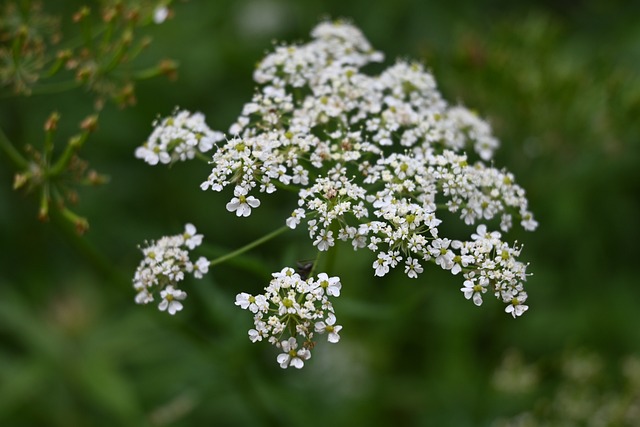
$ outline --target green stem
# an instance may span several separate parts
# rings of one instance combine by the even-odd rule
[[[210,261],[210,266],[212,267],[244,253],[266,242],[288,230],[289,228],[288,226],[284,226],[250,243],[232,252],[222,256]]]
[[[69,141],[62,154],[58,159],[54,165],[49,169],[48,174],[51,177],[55,177],[61,174],[67,167],[74,153],[80,150],[83,145],[88,137],[89,133],[88,132],[84,132],[80,134],[72,137]]]
[[[209,165],[212,159],[211,156],[208,156],[201,152],[196,150],[196,154],[195,155],[198,160],[201,160],[207,163]]]
[[[133,79],[136,80],[145,80],[153,78],[161,74],[162,74],[162,69],[158,66],[157,65],[135,72],[133,75]]]
[[[26,169],[28,165],[28,161],[20,154],[9,140],[0,127],[0,146],[15,165],[20,169]]]
[[[31,91],[31,95],[43,95],[54,94],[67,91],[78,87],[82,84],[75,80],[69,80],[67,81],[57,82],[55,83],[41,84],[33,87]]]

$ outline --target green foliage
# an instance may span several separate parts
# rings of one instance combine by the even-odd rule
[[[39,31],[25,34],[7,4],[1,10],[0,125],[13,149],[0,151],[0,424],[11,426],[52,425],[223,425],[486,425],[530,411],[539,422],[561,425],[569,410],[558,406],[560,390],[589,394],[592,402],[606,402],[606,396],[636,396],[612,366],[640,355],[635,258],[640,234],[639,168],[640,32],[634,18],[640,14],[635,2],[514,2],[492,1],[480,6],[476,2],[366,1],[297,2],[292,0],[248,1],[175,2],[175,16],[162,24],[136,27],[134,35],[153,37],[153,43],[114,74],[108,69],[118,51],[117,44],[84,57],[102,70],[79,82],[73,69],[61,68],[53,78],[44,76],[56,65],[56,34],[83,36],[79,26],[71,21],[81,2],[44,2],[32,27]],[[395,274],[375,281],[370,272],[371,259],[340,246],[334,269],[346,285],[337,306],[344,328],[340,345],[318,350],[302,372],[283,371],[274,365],[271,349],[248,342],[249,319],[232,304],[238,291],[257,291],[265,285],[272,265],[292,265],[314,251],[295,231],[211,271],[205,280],[192,283],[188,308],[171,318],[151,307],[134,306],[130,278],[141,255],[135,244],[181,230],[184,222],[193,222],[213,246],[209,255],[220,256],[277,227],[286,205],[264,198],[260,214],[241,221],[223,210],[228,194],[203,193],[197,186],[209,172],[207,165],[175,164],[170,170],[150,169],[133,157],[133,150],[148,137],[154,117],[170,113],[176,105],[205,112],[213,127],[225,130],[252,93],[251,71],[273,39],[302,40],[322,15],[351,18],[388,58],[422,56],[449,101],[459,100],[490,120],[502,144],[495,165],[508,165],[527,193],[541,228],[535,233],[516,236],[524,244],[523,257],[531,262],[528,290],[532,309],[516,321],[504,315],[498,303],[477,311],[462,298],[457,280],[432,268],[416,283]],[[136,104],[122,111],[106,101],[99,111],[99,125],[76,153],[111,178],[104,186],[83,186],[66,167],[51,183],[78,192],[77,210],[91,221],[91,229],[80,238],[55,201],[50,222],[38,223],[43,187],[34,180],[31,194],[11,190],[16,175],[24,172],[33,152],[45,153],[47,131],[41,129],[54,110],[61,114],[57,134],[65,138],[78,133],[77,124],[96,110],[95,99],[134,100],[118,95],[145,70],[156,70],[166,56],[180,62],[178,81],[136,80]],[[526,363],[534,362],[537,377],[523,393],[504,392],[495,379],[514,349]],[[598,376],[588,388],[561,369],[574,348],[585,348],[601,362]],[[49,154],[41,155],[41,170],[50,170],[66,149],[58,143]],[[67,92],[37,94],[46,84],[70,82]],[[152,2],[108,2],[89,4],[93,12],[106,5],[138,4],[151,9]],[[7,34],[30,41],[16,51]],[[5,67],[17,51],[22,70]]]

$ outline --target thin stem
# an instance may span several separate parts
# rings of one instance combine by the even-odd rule
[[[288,226],[284,226],[250,243],[232,252],[222,256],[210,261],[210,266],[212,267],[244,253],[266,242],[288,230],[289,228]]]
[[[28,161],[19,153],[4,133],[0,127],[0,146],[15,165],[20,169],[26,169],[28,165]]]
[[[52,83],[45,83],[38,85],[34,86],[31,90],[31,95],[45,95],[54,94],[71,90],[81,86],[81,83],[74,79],[75,80],[70,80]]]
[[[88,137],[89,133],[90,132],[86,131],[78,135],[72,137],[69,141],[63,152],[58,159],[55,164],[50,167],[48,174],[51,177],[55,177],[62,173],[68,165],[73,155],[78,152]]]
[[[195,155],[198,160],[201,160],[207,163],[208,164],[210,164],[211,160],[211,156],[208,156],[201,152],[197,150],[196,149]]]
[[[134,73],[133,78],[136,80],[145,80],[156,77],[157,76],[161,74],[162,74],[162,68],[157,65],[151,67],[141,70],[140,70]]]

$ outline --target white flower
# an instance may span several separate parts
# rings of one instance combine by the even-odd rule
[[[305,213],[304,209],[300,208],[296,208],[292,213],[290,217],[286,220],[286,224],[289,228],[294,229],[295,229],[300,222],[301,219],[305,217]]]
[[[250,329],[248,332],[249,337],[252,343],[253,342],[262,341],[262,339],[263,337],[261,333],[255,329]]]
[[[158,6],[154,11],[153,19],[154,23],[159,24],[163,23],[167,18],[169,15],[169,9],[165,6]]]
[[[237,186],[234,191],[234,198],[226,205],[226,209],[230,212],[236,212],[237,217],[248,217],[251,213],[251,209],[260,206],[260,201],[253,196],[246,196],[247,190],[243,187]]]
[[[335,325],[336,319],[335,315],[333,313],[329,313],[329,315],[326,320],[326,322],[322,321],[315,323],[315,328],[316,332],[321,333],[328,333],[328,341],[331,343],[335,343],[339,342],[340,338],[339,333],[343,326],[339,325]]]
[[[474,279],[464,281],[464,287],[460,289],[463,292],[464,296],[467,300],[472,299],[474,304],[477,306],[481,305],[483,301],[481,295],[487,291],[486,286],[487,281],[480,280],[480,283],[476,284]]]
[[[185,241],[185,245],[191,250],[196,249],[194,248],[198,246],[202,243],[203,235],[201,234],[197,234],[196,228],[193,224],[187,223],[185,226],[185,230],[183,236]]]
[[[177,312],[182,310],[183,306],[180,301],[185,299],[187,295],[185,292],[178,289],[174,289],[173,286],[169,285],[160,293],[162,300],[158,307],[160,311],[168,311],[169,314],[173,315]]]
[[[337,297],[340,296],[341,285],[339,277],[331,277],[330,279],[326,273],[319,273],[317,276],[317,283],[326,293],[328,295]]]
[[[505,309],[505,312],[511,314],[515,318],[521,315],[528,310],[528,305],[523,305],[527,298],[527,294],[522,291],[519,295],[512,298],[509,304]]]
[[[451,241],[445,238],[444,239],[438,238],[431,243],[431,247],[430,251],[431,255],[435,257],[435,261],[437,265],[446,270],[451,270],[454,265],[454,253],[448,249],[450,245]]]
[[[300,350],[296,351],[298,345],[294,337],[290,337],[287,341],[283,341],[279,344],[284,353],[279,354],[277,357],[277,361],[283,369],[285,369],[290,366],[300,369],[304,366],[304,361],[309,359],[311,355],[310,351],[305,348],[301,348]]]
[[[244,292],[237,295],[235,305],[239,306],[243,309],[248,309],[253,313],[257,313],[258,311],[262,311],[266,312],[268,308],[268,303],[264,295],[253,296]]]
[[[317,247],[319,251],[326,251],[334,245],[333,231],[329,231],[322,229],[313,244]]]
[[[417,278],[419,274],[423,272],[423,267],[419,264],[418,260],[411,257],[407,257],[406,264],[404,272],[406,273],[409,278]]]
[[[146,144],[137,148],[134,153],[135,157],[143,160],[150,165],[157,165],[159,162],[165,164],[169,163],[171,159],[170,155],[164,151],[160,151],[159,147],[155,147],[149,148]]]
[[[207,273],[209,268],[210,262],[209,260],[204,257],[200,257],[197,261],[193,266],[193,274],[195,278],[199,279],[203,277],[203,275]]]
[[[390,269],[389,265],[391,261],[389,256],[385,252],[381,252],[378,257],[374,262],[372,266],[375,270],[374,275],[381,277],[388,273]]]
[[[134,301],[138,304],[147,304],[153,301],[154,299],[152,294],[145,288],[141,290],[140,290],[136,296]]]
[[[495,231],[488,233],[487,228],[485,224],[481,224],[477,226],[477,232],[471,235],[472,240],[489,240],[494,241],[500,239],[501,235],[500,233]]]

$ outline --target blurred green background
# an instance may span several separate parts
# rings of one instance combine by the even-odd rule
[[[178,81],[154,79],[137,84],[137,105],[123,110],[108,103],[82,155],[99,171],[111,177],[107,186],[82,189],[76,210],[90,219],[90,231],[82,238],[56,217],[46,224],[36,221],[37,198],[11,190],[14,166],[0,153],[0,425],[5,426],[200,426],[392,425],[397,426],[494,426],[528,411],[535,425],[640,425],[639,363],[640,351],[640,288],[637,276],[640,235],[640,2],[595,0],[554,2],[383,0],[320,1],[270,0],[193,1],[173,3],[174,18],[144,30],[155,40],[140,62],[171,58],[180,63]],[[185,222],[194,222],[214,253],[232,250],[278,227],[293,207],[266,197],[256,215],[240,220],[223,209],[231,194],[204,193],[198,188],[210,168],[199,162],[152,168],[133,158],[133,150],[150,134],[152,121],[177,106],[206,114],[209,126],[225,131],[253,92],[252,69],[274,41],[305,41],[311,28],[323,17],[351,19],[391,64],[398,57],[423,60],[432,71],[446,99],[472,107],[491,122],[502,144],[494,165],[510,169],[527,192],[540,226],[534,234],[515,230],[510,237],[524,243],[522,258],[530,262],[529,311],[517,321],[504,313],[501,304],[490,302],[479,309],[462,297],[460,280],[430,265],[419,281],[405,280],[399,272],[374,280],[370,255],[343,246],[334,272],[342,277],[343,295],[334,303],[343,331],[339,345],[319,344],[303,371],[281,370],[275,362],[276,350],[267,344],[252,345],[246,335],[252,318],[233,305],[236,292],[257,292],[267,283],[270,273],[314,254],[303,233],[291,232],[251,252],[242,265],[225,264],[183,287],[189,295],[183,311],[172,318],[150,306],[135,306],[130,279],[140,259],[138,243],[181,231]],[[91,110],[93,98],[79,89],[62,95],[0,98],[0,125],[15,145],[42,145],[42,124],[54,109],[62,114],[60,135],[68,135]],[[45,2],[45,9],[68,16],[83,2]],[[597,415],[608,404],[616,415],[599,424]]]

